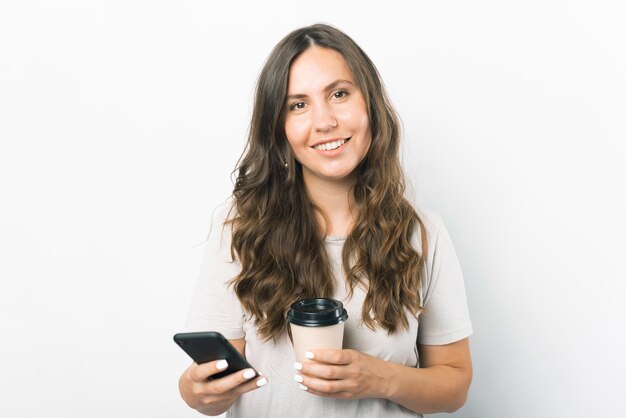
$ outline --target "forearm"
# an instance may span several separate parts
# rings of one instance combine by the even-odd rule
[[[221,405],[215,405],[204,407],[202,407],[196,408],[197,411],[205,415],[210,416],[215,416],[220,415],[227,411],[232,405],[235,402],[233,401],[227,404]]]
[[[191,402],[183,396],[183,398],[188,405],[189,406],[204,415],[211,416],[215,416],[220,415],[227,411],[233,404],[234,400],[223,402],[216,404],[207,405],[203,405]]]
[[[382,384],[382,391],[384,398],[388,399],[416,412],[423,413],[452,412],[456,411],[465,403],[471,380],[471,371],[446,365],[435,365],[425,368],[416,368],[403,366],[388,362],[388,380]]]
[[[183,374],[179,381],[179,390],[182,398],[188,406],[205,415],[212,416],[216,416],[222,414],[232,406],[235,400],[236,399],[231,399],[209,404],[204,404],[204,403],[197,393],[194,393],[194,389],[184,379],[186,374]]]

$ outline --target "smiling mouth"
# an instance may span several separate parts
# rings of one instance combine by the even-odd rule
[[[313,148],[317,150],[326,151],[334,150],[340,147],[346,143],[352,138],[350,137],[338,140],[329,142],[314,146]]]

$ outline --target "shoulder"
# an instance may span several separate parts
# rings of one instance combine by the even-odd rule
[[[228,220],[232,219],[234,215],[235,211],[234,200],[232,196],[230,196],[213,208],[213,212],[211,217],[212,221],[212,224],[220,223],[222,224]]]
[[[229,197],[214,207],[211,214],[209,230],[207,238],[207,243],[208,251],[213,251],[220,252],[225,249],[230,247],[232,235],[232,224],[227,221],[234,219],[233,218],[235,213],[233,197]]]
[[[413,237],[414,243],[418,249],[422,247],[422,233],[421,231],[422,225],[426,233],[427,244],[430,252],[436,242],[442,228],[445,228],[444,223],[440,215],[431,209],[423,205],[414,202],[410,202],[418,216],[419,220],[421,221],[421,225],[418,225],[413,233]]]
[[[427,232],[431,232],[436,233],[440,229],[443,224],[443,221],[440,215],[431,209],[419,204],[413,204],[413,206],[420,219],[423,223],[427,230]]]
[[[424,262],[423,267],[425,270],[423,289],[427,290],[436,283],[438,275],[442,268],[457,263],[456,255],[448,232],[445,224],[441,216],[431,209],[419,204],[412,204],[422,224],[414,229],[411,242],[416,251],[424,257]],[[424,254],[422,242],[422,225],[426,236],[426,254]]]

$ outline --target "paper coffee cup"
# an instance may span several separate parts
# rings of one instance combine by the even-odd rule
[[[348,315],[341,302],[333,299],[323,298],[306,299],[293,303],[288,313],[293,345],[297,361],[302,362],[305,358],[304,353],[313,349],[341,349],[343,345],[344,324],[347,319]]]

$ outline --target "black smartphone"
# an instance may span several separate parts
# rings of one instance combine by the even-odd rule
[[[228,362],[228,369],[211,376],[211,378],[220,378],[241,370],[249,368],[255,370],[256,376],[260,376],[256,371],[239,352],[223,335],[218,332],[193,332],[189,333],[179,333],[174,335],[174,341],[198,364],[223,359]]]

